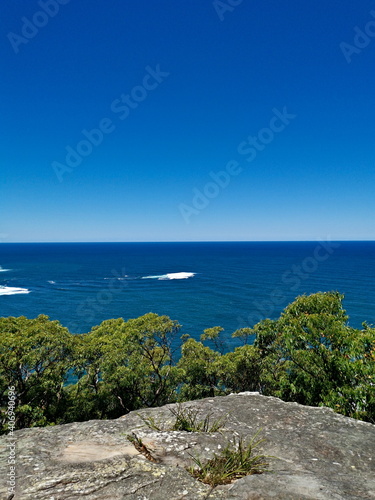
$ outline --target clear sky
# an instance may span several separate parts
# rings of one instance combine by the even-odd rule
[[[1,95],[1,151],[0,242],[50,241],[151,241],[254,240],[375,239],[375,118],[375,2],[364,0],[330,0],[324,3],[310,0],[221,0],[15,0],[2,0],[0,21]]]

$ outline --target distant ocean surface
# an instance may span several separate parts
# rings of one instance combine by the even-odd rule
[[[105,319],[120,317],[128,319],[152,312],[169,316],[183,325],[181,333],[188,333],[197,339],[205,328],[219,325],[225,328],[229,346],[233,343],[229,335],[239,327],[252,326],[264,317],[277,318],[286,305],[299,295],[322,291],[337,290],[345,295],[344,305],[350,317],[350,325],[359,328],[362,322],[375,323],[375,242],[200,242],[196,243],[76,243],[0,244],[0,316],[25,316],[31,318],[44,314],[68,327],[72,333],[86,332]]]

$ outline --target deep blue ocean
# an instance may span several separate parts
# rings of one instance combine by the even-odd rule
[[[0,244],[0,316],[26,316],[31,318],[44,314],[68,327],[72,333],[86,332],[103,320],[115,317],[132,318],[151,312],[167,315],[183,324],[182,333],[188,333],[197,339],[205,328],[219,325],[224,327],[230,347],[237,344],[230,340],[230,334],[238,328],[253,325],[264,317],[277,318],[284,307],[298,295],[322,291],[337,290],[345,295],[344,305],[350,317],[349,324],[359,329],[362,322],[375,323],[375,242],[201,242],[197,243],[76,243]]]

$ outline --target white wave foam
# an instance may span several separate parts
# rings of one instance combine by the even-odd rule
[[[49,281],[48,282],[48,283],[53,284],[57,283],[56,282],[52,280],[51,280]]]
[[[166,280],[183,279],[187,279],[192,277],[197,273],[187,272],[180,272],[176,273],[168,273],[163,275],[159,275],[149,276],[142,277],[142,279],[151,279]]]
[[[165,276],[168,277],[165,279],[187,279],[194,276],[197,273],[185,272],[180,272],[178,273],[169,273]]]
[[[22,294],[26,294],[30,293],[30,290],[23,288],[10,287],[4,286],[0,286],[0,295],[7,295]]]
[[[4,272],[11,271],[11,269],[3,269],[0,265],[0,272]]]

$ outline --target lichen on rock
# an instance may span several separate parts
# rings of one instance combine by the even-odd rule
[[[14,500],[70,500],[84,498],[88,500],[139,500],[216,499],[291,500],[296,499],[309,500],[375,499],[375,425],[341,416],[326,408],[308,407],[253,393],[240,394],[189,402],[182,405],[197,410],[203,419],[207,413],[218,419],[228,415],[224,428],[217,432],[158,431],[149,428],[143,420],[149,416],[158,422],[170,421],[172,405],[132,412],[116,420],[91,421],[44,428],[23,429],[14,433],[16,444],[16,491]],[[261,429],[266,440],[262,445],[264,453],[278,458],[269,460],[272,473],[249,475],[230,484],[213,488],[193,478],[186,469],[192,462],[192,455],[203,460],[211,458],[237,436],[250,438]],[[3,436],[0,441],[1,477],[7,478],[7,437]],[[127,437],[134,432],[156,460],[151,461],[134,447]],[[2,480],[0,487],[0,499],[9,497],[6,481]]]

